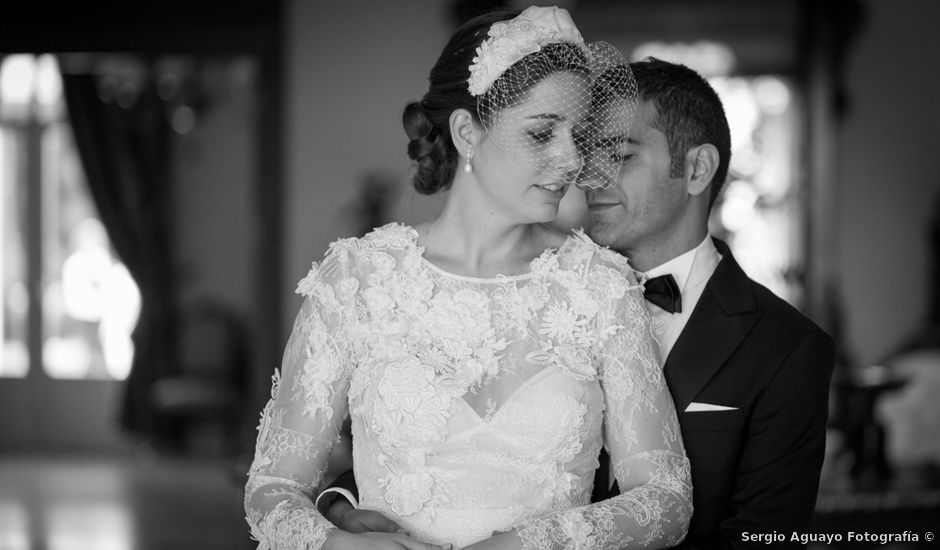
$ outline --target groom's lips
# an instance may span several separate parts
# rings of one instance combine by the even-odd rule
[[[617,202],[589,202],[588,205],[589,210],[593,210],[607,208],[621,205]]]

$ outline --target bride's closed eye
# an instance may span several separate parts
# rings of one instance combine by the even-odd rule
[[[555,136],[555,127],[549,127],[547,128],[541,128],[533,130],[529,130],[526,132],[530,139],[537,144],[544,145],[550,142]]]

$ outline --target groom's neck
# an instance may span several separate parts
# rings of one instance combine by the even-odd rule
[[[707,235],[707,231],[703,230],[699,232],[682,235],[675,235],[673,239],[664,238],[654,239],[635,247],[617,251],[629,259],[632,266],[636,271],[646,272],[664,264],[699,246]]]

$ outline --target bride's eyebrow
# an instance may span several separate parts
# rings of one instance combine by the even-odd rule
[[[527,116],[526,119],[548,120],[561,121],[567,120],[565,116],[553,113],[541,113]]]

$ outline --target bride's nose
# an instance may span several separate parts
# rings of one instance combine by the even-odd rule
[[[552,167],[565,179],[566,183],[576,183],[578,175],[581,171],[584,165],[584,160],[575,140],[573,136],[569,134],[565,134],[565,136],[557,141],[552,152]]]

